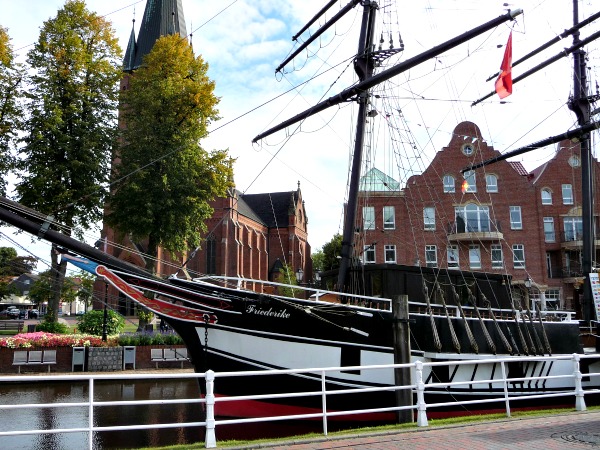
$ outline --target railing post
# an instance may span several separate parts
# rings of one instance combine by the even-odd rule
[[[582,386],[582,375],[580,371],[580,363],[579,365],[580,358],[580,354],[573,354],[573,360],[574,370],[573,374],[575,382],[576,411],[584,411],[587,409],[585,404],[584,393]]]
[[[425,386],[423,382],[423,363],[418,360],[415,362],[416,376],[417,398],[417,426],[421,427],[428,426],[428,422],[427,418],[426,409],[427,407],[424,398],[424,392]]]
[[[323,433],[326,437],[328,433],[327,411],[327,407],[326,386],[326,380],[325,371],[323,370],[321,371],[322,401],[323,423]]]
[[[89,450],[93,450],[93,428],[94,424],[93,409],[94,387],[94,382],[93,378],[89,378],[89,390],[88,388],[89,395],[89,407],[88,405],[89,411],[88,415],[89,420],[88,435],[88,442]]]
[[[509,401],[507,376],[505,362],[501,360],[501,369],[503,381],[504,394],[505,398],[506,412],[507,417],[511,417],[510,405]]]
[[[215,375],[212,370],[208,370],[205,374],[206,388],[206,394],[205,398],[206,402],[206,421],[205,444],[205,448],[216,448],[217,446],[216,441],[214,411],[215,400],[214,393],[214,383]]]

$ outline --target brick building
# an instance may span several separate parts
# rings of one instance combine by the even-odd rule
[[[186,268],[191,275],[212,274],[221,276],[253,278],[272,281],[286,263],[295,272],[301,269],[307,283],[312,279],[312,265],[307,237],[307,219],[299,184],[296,191],[259,194],[242,194],[234,190],[225,198],[214,200],[211,205],[215,210],[213,217],[207,223],[209,233],[199,250],[181,255],[173,255],[159,247],[155,269],[158,276],[172,275],[180,269],[182,261],[187,261]],[[185,39],[187,35],[184,14],[180,0],[147,1],[137,40],[133,27],[123,61],[123,76],[120,86],[121,90],[128,90],[130,78],[140,66],[158,38],[165,35],[178,34]],[[118,232],[105,224],[102,231],[102,238],[96,245],[113,256],[141,267],[146,267],[146,242],[133,242],[131,237]],[[127,315],[135,315],[135,304],[112,287],[105,288],[103,282],[96,285],[97,298],[105,299],[111,306],[117,306],[120,313]],[[118,153],[113,161],[113,166],[119,164]],[[120,114],[119,127],[126,127]],[[102,307],[102,302],[97,302],[96,307]]]
[[[300,269],[305,283],[311,281],[312,273],[311,247],[307,240],[308,236],[307,227],[308,221],[299,183],[296,191],[254,194],[243,194],[236,190],[231,190],[227,198],[217,199],[211,205],[214,209],[214,214],[207,224],[209,232],[204,238],[205,244],[195,254],[188,263],[188,268],[196,273],[274,281],[280,273],[279,269],[287,264],[296,274]]]
[[[582,278],[580,258],[582,245],[581,236],[581,170],[579,145],[568,141],[561,142],[553,158],[529,174],[520,162],[501,161],[472,172],[460,173],[471,164],[501,155],[487,144],[476,124],[464,121],[456,127],[448,145],[439,151],[422,174],[410,177],[403,187],[375,168],[362,177],[359,205],[362,211],[362,224],[357,257],[365,264],[399,264],[512,275],[512,290],[520,297],[533,299],[543,309],[579,309],[579,291]],[[598,162],[594,160],[594,169],[598,169]]]

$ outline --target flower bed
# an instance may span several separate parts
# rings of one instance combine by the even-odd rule
[[[88,335],[74,334],[55,334],[43,332],[36,332],[34,333],[23,333],[13,336],[0,339],[0,348],[4,347],[13,349],[22,348],[38,348],[61,347],[109,347],[118,345],[115,337],[110,337],[106,342],[102,341],[101,337]]]

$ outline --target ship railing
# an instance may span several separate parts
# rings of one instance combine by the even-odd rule
[[[335,303],[342,303],[362,308],[391,311],[391,299],[381,297],[367,296],[356,294],[344,293],[322,289],[311,285],[296,285],[239,277],[211,276],[194,278],[195,282],[208,283],[239,290],[246,290],[258,293],[264,293],[276,296],[280,298],[285,298],[299,300],[308,300],[312,302]],[[292,293],[293,297],[283,295],[284,291],[286,293]]]
[[[0,376],[0,383],[31,383],[88,381],[88,392],[86,401],[71,401],[67,396],[41,403],[0,404],[5,419],[12,410],[22,409],[37,410],[57,409],[65,411],[71,408],[87,408],[87,417],[82,417],[76,426],[59,428],[48,422],[46,428],[23,429],[19,421],[4,420],[0,433],[0,438],[7,436],[44,435],[67,433],[87,433],[87,447],[92,450],[99,433],[110,431],[152,430],[172,428],[205,427],[205,448],[216,448],[216,428],[226,425],[313,419],[321,419],[322,433],[328,435],[328,420],[340,416],[347,420],[349,416],[365,414],[380,414],[401,415],[410,422],[416,413],[416,426],[428,427],[428,412],[440,408],[463,408],[469,405],[489,405],[489,410],[503,408],[507,417],[511,417],[511,409],[515,403],[561,397],[571,398],[577,411],[586,411],[586,395],[600,396],[600,354],[573,354],[573,355],[522,357],[502,357],[483,359],[470,359],[435,362],[417,360],[413,363],[359,366],[229,372],[181,373],[36,375]],[[134,380],[181,379],[195,378],[205,383],[205,398],[164,398],[156,400],[136,400],[106,401],[94,394],[96,383],[111,380],[125,380],[131,384]],[[119,410],[137,405],[205,404],[206,416],[204,421],[184,422],[172,417],[175,422],[104,426],[98,424],[98,409],[108,407],[117,415]],[[309,397],[318,398],[314,413],[232,419],[225,419],[215,415],[215,405],[222,403],[295,399],[305,399]],[[283,376],[297,377],[304,380],[313,379],[316,389],[311,391],[251,394],[252,387],[260,385],[257,377],[278,377]],[[377,392],[390,393],[379,398],[389,399],[394,393],[405,401],[390,402],[386,405],[373,404],[370,408],[342,410],[328,408],[328,400],[333,397],[372,394]],[[394,380],[394,371],[410,372],[409,384],[377,383],[370,382],[365,387],[357,380],[334,384],[343,377],[355,373],[365,374],[370,371],[386,371],[384,379]],[[245,379],[249,394],[232,396],[217,396],[220,381],[228,378]],[[487,374],[478,379],[463,376],[462,381],[447,380],[432,383],[432,373],[441,373],[440,368],[449,373]],[[428,401],[430,394],[461,392],[480,393],[479,397],[447,395],[449,402]],[[516,367],[527,367],[526,372],[510,373]],[[544,386],[556,382],[563,388]],[[361,405],[361,401],[349,401],[348,405]],[[540,370],[544,367],[554,367],[554,371]],[[581,365],[586,366],[586,373],[581,372]],[[14,426],[22,429],[6,431]],[[558,404],[564,405],[566,400],[560,400]]]
[[[409,312],[412,314],[428,315],[430,309],[434,316],[446,316],[446,310],[450,317],[461,317],[459,308],[455,305],[446,305],[431,303],[413,302],[409,301]],[[556,321],[567,322],[574,321],[575,312],[563,310],[544,310],[539,313],[543,321]],[[516,318],[520,320],[522,315],[528,319],[528,314],[525,310],[521,311],[509,309],[495,308],[490,308],[496,320],[514,320]],[[463,305],[462,308],[467,318],[477,318],[477,314],[474,307]],[[479,307],[479,313],[484,320],[493,320],[487,308]],[[533,319],[538,320],[538,315],[535,311],[531,311],[531,315]]]

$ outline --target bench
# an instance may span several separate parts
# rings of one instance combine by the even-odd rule
[[[56,350],[39,350],[21,351],[15,350],[12,363],[18,367],[18,372],[20,374],[21,366],[42,365],[48,365],[48,372],[50,372],[50,366],[57,363]]]
[[[0,329],[3,330],[14,330],[18,332],[16,333],[20,333],[23,331],[24,325],[24,321],[22,320],[0,320]]]
[[[166,348],[164,349],[151,349],[151,361],[156,363],[156,368],[158,368],[158,362],[181,362],[181,368],[183,368],[183,362],[188,361],[188,357],[187,348]]]

